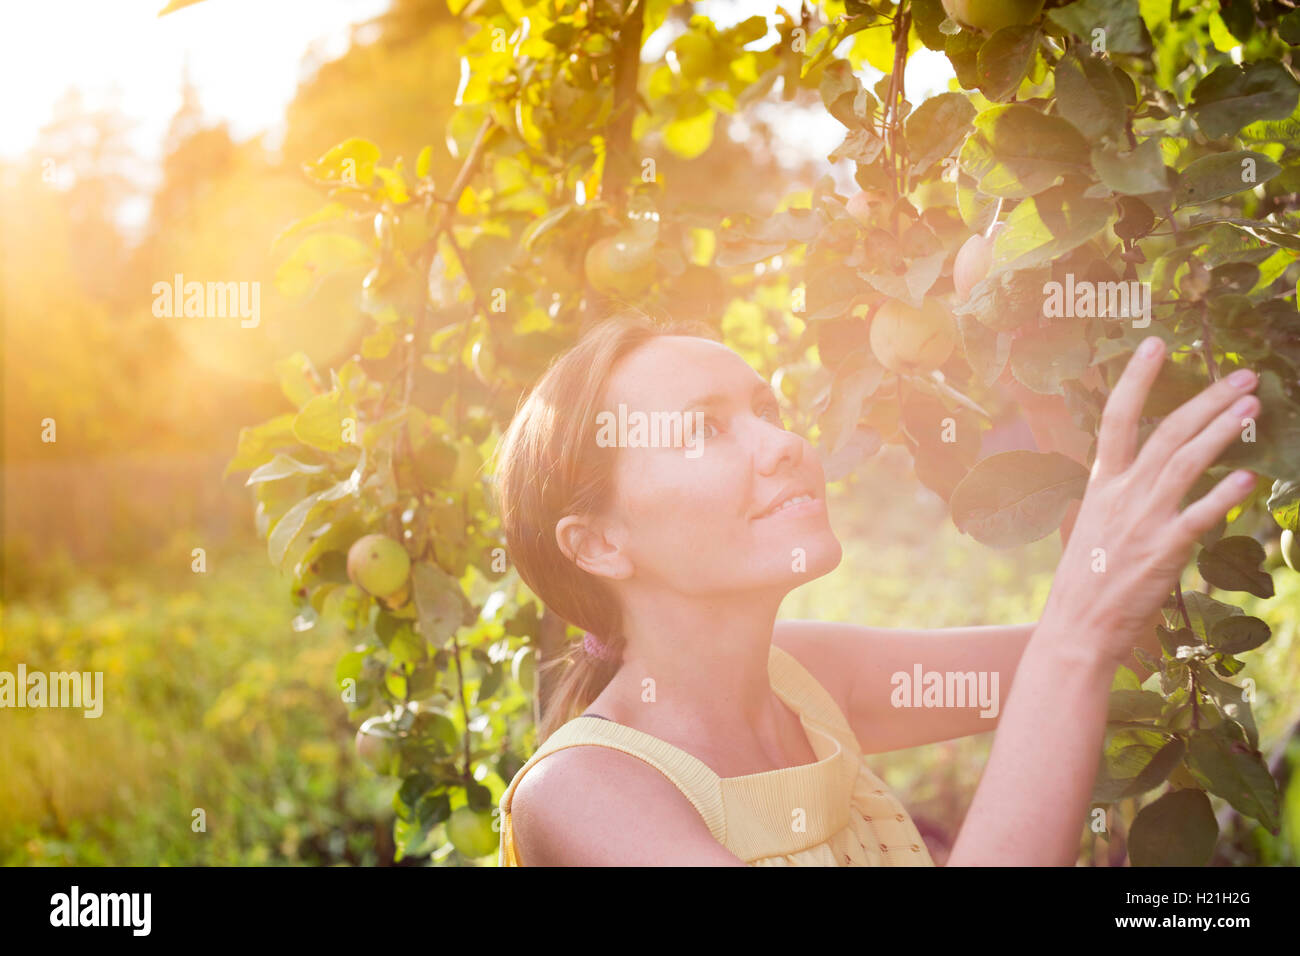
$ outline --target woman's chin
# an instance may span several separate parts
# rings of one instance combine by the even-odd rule
[[[789,565],[789,577],[795,586],[830,573],[838,567],[843,557],[843,548],[837,537],[829,529],[814,540],[807,542],[806,546],[793,548]]]

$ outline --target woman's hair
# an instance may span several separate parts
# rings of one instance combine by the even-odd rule
[[[550,694],[538,728],[539,742],[590,704],[618,671],[624,643],[620,610],[607,583],[577,566],[559,547],[555,534],[558,521],[568,514],[599,514],[612,496],[616,447],[601,447],[596,440],[596,416],[603,408],[608,381],[616,363],[647,341],[664,335],[690,335],[719,340],[712,327],[698,321],[655,320],[639,311],[625,309],[595,324],[568,350],[558,355],[521,404],[497,447],[495,477],[498,506],[510,558],[525,584],[554,612],[568,622],[596,635],[613,653],[608,663],[583,652],[580,642],[571,642],[565,653],[541,664],[539,677],[557,672],[558,682]]]

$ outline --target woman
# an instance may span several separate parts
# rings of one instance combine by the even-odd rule
[[[540,747],[501,796],[503,865],[934,865],[916,828],[894,795],[864,764],[862,755],[997,729],[989,761],[949,857],[948,865],[1073,865],[1103,742],[1109,685],[1135,645],[1155,649],[1152,622],[1198,538],[1248,495],[1255,476],[1237,471],[1179,513],[1178,503],[1259,407],[1250,372],[1220,380],[1166,418],[1138,451],[1139,412],[1164,359],[1161,339],[1150,337],[1133,357],[1106,403],[1094,465],[1042,617],[1033,625],[906,631],[776,618],[790,590],[837,567],[843,553],[827,519],[824,472],[811,445],[783,427],[777,398],[744,359],[698,329],[617,317],[597,326],[548,370],[522,405],[501,444],[496,475],[508,551],[523,580],[557,614],[588,632],[542,716]],[[891,674],[924,671],[998,673],[1002,700],[993,720],[973,708],[895,708]],[[1096,548],[1104,548],[1106,573],[1094,573]]]

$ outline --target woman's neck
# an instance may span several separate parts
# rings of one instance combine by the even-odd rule
[[[768,664],[779,599],[748,594],[726,598],[655,600],[652,606],[638,608],[635,602],[625,602],[623,665],[591,709],[655,735],[667,738],[697,736],[704,727],[712,741],[730,741],[768,751],[785,737],[789,717],[771,691]]]

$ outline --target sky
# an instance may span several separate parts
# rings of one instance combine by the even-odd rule
[[[0,86],[7,94],[0,130],[0,159],[14,159],[29,150],[58,100],[70,86],[78,88],[89,108],[113,105],[132,122],[131,144],[150,167],[142,178],[149,182],[160,158],[163,135],[180,102],[181,79],[186,70],[196,86],[202,108],[210,121],[225,121],[236,140],[268,132],[270,145],[277,142],[286,108],[304,75],[304,61],[331,59],[347,49],[351,25],[371,19],[388,6],[387,0],[210,0],[158,19],[166,0],[26,0],[8,7],[5,30],[0,33]],[[825,156],[843,140],[844,128],[822,110],[806,111],[775,102],[763,105],[770,121],[781,122],[783,161]],[[753,15],[765,15],[773,27],[768,37],[750,44],[752,49],[767,49],[776,38],[777,6],[774,0],[705,0],[696,6],[723,28]],[[951,70],[944,56],[923,50],[911,58],[904,86],[913,102],[946,88]],[[673,37],[665,27],[646,40],[645,58],[657,60]],[[781,5],[797,15],[800,0],[782,0]]]

